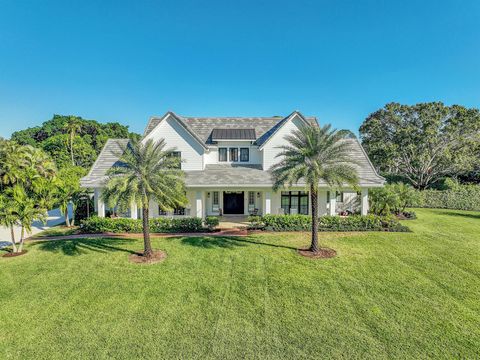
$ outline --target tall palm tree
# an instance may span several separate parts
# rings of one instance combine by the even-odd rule
[[[116,207],[123,210],[128,209],[132,204],[136,204],[142,210],[144,247],[144,256],[149,259],[153,254],[150,240],[149,219],[149,203],[153,198],[163,210],[171,210],[177,207],[186,205],[187,201],[185,194],[184,174],[179,168],[179,159],[173,155],[175,149],[165,149],[165,142],[162,138],[158,143],[151,140],[144,142],[132,139],[125,149],[119,160],[119,165],[112,168],[109,172],[109,177],[102,195],[104,201],[110,207]]]
[[[322,127],[312,126],[305,126],[284,137],[288,144],[278,147],[282,151],[276,156],[281,159],[277,164],[273,165],[270,170],[274,181],[274,190],[304,181],[310,190],[312,225],[311,245],[309,251],[318,252],[318,213],[317,203],[319,182],[323,180],[330,188],[341,187],[347,184],[353,186],[358,184],[357,173],[350,155],[350,150],[349,142],[344,139],[344,135],[331,128],[329,124]]]
[[[79,117],[73,116],[69,116],[67,121],[64,126],[65,129],[69,135],[70,149],[70,153],[71,157],[72,165],[75,166],[74,158],[73,147],[74,138],[77,132],[81,130],[82,124],[81,120]]]
[[[13,252],[16,253],[17,251],[15,236],[14,228],[18,223],[18,219],[15,202],[9,197],[4,194],[0,193],[0,225],[10,229],[10,233]]]

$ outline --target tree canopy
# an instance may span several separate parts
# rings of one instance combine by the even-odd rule
[[[473,108],[467,108],[457,105],[447,106],[440,102],[416,104],[412,106],[395,103],[389,103],[383,108],[369,115],[360,128],[360,135],[363,145],[371,160],[383,175],[399,177],[409,182],[414,186],[421,189],[431,186],[440,180],[448,176],[456,177],[469,173],[479,168],[480,142],[480,110]]]
[[[87,169],[92,165],[108,138],[121,138],[138,137],[139,135],[129,132],[127,127],[116,122],[103,124],[93,120],[88,120],[75,116],[54,115],[53,118],[45,122],[40,126],[33,127],[13,133],[11,139],[22,145],[29,145],[40,148],[50,155],[55,161],[58,168],[74,165]]]

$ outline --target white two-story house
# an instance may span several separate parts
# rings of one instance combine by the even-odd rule
[[[170,213],[163,213],[155,202],[150,203],[150,213],[152,217],[165,216],[194,216],[203,218],[210,215],[287,214],[310,214],[308,190],[304,184],[300,183],[293,187],[275,192],[271,189],[273,183],[269,171],[270,167],[277,162],[278,146],[285,143],[284,137],[295,129],[304,126],[319,126],[315,117],[306,117],[296,111],[286,117],[247,117],[211,118],[185,117],[169,112],[160,117],[152,117],[146,127],[143,140],[154,140],[165,139],[167,148],[175,148],[182,160],[181,168],[186,172],[187,197],[189,202],[186,208],[176,209]],[[365,215],[368,211],[368,189],[384,185],[384,178],[378,175],[357,139],[347,139],[351,144],[352,158],[356,159],[360,191],[348,188],[332,191],[325,183],[320,183],[318,204],[319,215],[334,215],[344,211],[359,212]],[[127,143],[129,139],[109,139],[86,177],[81,179],[81,186],[94,189],[95,208],[99,216],[105,216],[111,209],[106,209],[101,197],[102,188],[107,178],[105,172],[118,161],[120,151]],[[139,217],[139,212],[134,204],[127,215],[135,218]]]

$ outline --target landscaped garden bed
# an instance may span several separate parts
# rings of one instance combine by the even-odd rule
[[[338,216],[325,216],[319,217],[319,223],[318,230],[326,232],[331,231],[378,231],[401,232],[406,232],[410,231],[408,227],[401,224],[396,217],[392,215],[386,216],[382,216],[370,214],[365,216],[359,215],[352,215],[344,217]],[[311,217],[307,215],[266,215],[262,216],[249,216],[250,228],[253,229],[272,231],[307,231],[311,230]]]
[[[142,219],[118,218],[104,218],[94,216],[82,221],[80,228],[81,232],[86,234],[101,233],[142,233]],[[153,218],[149,220],[150,230],[153,233],[186,233],[205,232],[209,230],[203,226],[202,219],[194,217],[176,218],[170,218],[162,217],[160,218]]]

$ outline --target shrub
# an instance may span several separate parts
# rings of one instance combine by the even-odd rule
[[[404,232],[409,231],[408,227],[401,225],[396,217],[392,215],[386,216],[381,216],[370,214],[365,216],[359,215],[354,215],[346,217],[332,216],[324,216],[319,218],[319,231],[381,231]]]
[[[94,216],[82,221],[80,228],[82,233],[102,233],[106,232],[119,233],[142,233],[142,219],[116,218],[103,218]],[[204,230],[201,218],[186,217],[184,218],[155,218],[149,220],[150,227],[150,231],[154,233],[169,232],[173,233],[188,232],[199,232]]]
[[[359,215],[354,215],[346,217],[334,216],[324,216],[319,218],[319,231],[385,231],[404,232],[409,231],[408,227],[401,225],[396,217],[392,215],[384,216],[370,214],[365,216]],[[262,217],[249,217],[249,221],[252,225],[251,228],[261,228],[272,231],[307,231],[311,230],[311,217],[304,215],[266,215]]]
[[[307,215],[275,215],[267,214],[262,217],[262,222],[265,226],[265,230],[276,231],[305,231],[311,229],[311,217]]]
[[[265,225],[263,221],[262,216],[256,215],[250,215],[248,218],[249,225],[248,228],[254,230],[261,230],[265,228]]]
[[[205,220],[205,224],[210,231],[212,231],[215,227],[219,225],[219,218],[215,216],[207,216]]]
[[[404,213],[406,207],[411,206],[417,202],[419,197],[418,193],[412,186],[401,183],[397,183],[393,184],[388,184],[381,188],[371,189],[369,194],[370,206],[370,211],[375,214],[379,215],[400,214]]]
[[[443,208],[461,210],[467,210],[480,211],[480,185],[458,185],[446,190],[430,190],[417,191],[418,195],[418,200],[412,205],[416,207],[435,208]]]

